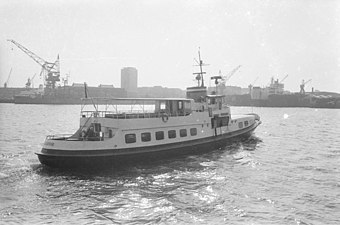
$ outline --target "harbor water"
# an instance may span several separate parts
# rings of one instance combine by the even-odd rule
[[[203,154],[186,156],[170,159],[161,159],[150,164],[140,164],[124,168],[99,171],[81,171],[52,169],[41,165],[34,153],[40,150],[46,135],[71,133],[79,127],[80,105],[28,105],[0,104],[0,224],[340,224],[340,109],[288,108],[267,108],[233,107],[231,113],[258,113],[261,117],[262,123],[249,140],[231,143],[222,149],[215,149]]]

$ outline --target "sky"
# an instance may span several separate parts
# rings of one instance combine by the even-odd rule
[[[95,1],[83,0],[1,0],[0,5],[0,86],[2,87],[12,69],[9,79],[9,87],[23,87],[29,77],[39,74],[32,80],[36,87],[43,82],[39,75],[41,70],[39,65],[7,39],[13,39],[48,62],[54,62],[59,54],[61,77],[69,76],[69,84],[86,82],[91,86],[102,84],[112,84],[116,87],[120,87],[120,72],[123,67],[136,67],[138,71],[138,86],[160,86],[184,89],[195,84],[193,73],[199,68],[194,66],[200,48],[203,61],[208,65],[203,69],[208,73],[205,77],[207,86],[215,84],[208,78],[219,74],[226,75],[240,64],[240,69],[228,80],[227,85],[246,87],[250,84],[263,87],[269,85],[271,77],[281,80],[288,75],[284,82],[286,90],[299,91],[302,80],[311,80],[305,88],[307,92],[313,88],[322,91],[340,92],[340,1],[334,0],[196,0],[189,1],[157,0],[99,0]]]

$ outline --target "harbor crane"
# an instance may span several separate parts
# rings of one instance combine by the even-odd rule
[[[65,77],[62,78],[62,82],[64,86],[67,86],[68,84],[69,79],[70,75],[70,71],[69,73],[67,73]]]
[[[256,78],[251,84],[251,86],[255,86],[254,85],[258,79],[260,77],[256,77]]]
[[[44,77],[45,87],[48,88],[54,89],[56,86],[56,82],[60,81],[60,70],[59,55],[58,55],[56,60],[54,63],[48,62],[37,55],[25,47],[13,40],[7,40],[15,45],[26,54],[42,67],[40,75]]]
[[[12,72],[12,68],[11,68],[7,79],[5,83],[4,84],[4,88],[7,88],[8,86],[10,77]]]
[[[260,77],[256,77],[256,78],[252,83],[248,85],[249,91],[250,94],[254,85],[258,79]]]
[[[237,67],[233,69],[233,70],[226,75],[224,76],[222,76],[222,80],[221,84],[224,85],[225,85],[228,80],[240,69],[241,65],[238,65]]]
[[[281,79],[279,83],[281,83],[288,77],[288,73],[284,78]]]
[[[28,79],[25,85],[27,87],[25,88],[30,88],[32,84],[32,88],[34,88],[33,81],[36,75],[36,72],[32,78],[28,78]]]
[[[310,79],[307,81],[302,80],[302,82],[300,86],[300,94],[304,95],[305,93],[305,92],[304,88],[307,83],[311,82],[312,79]]]

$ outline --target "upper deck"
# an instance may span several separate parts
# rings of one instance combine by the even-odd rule
[[[193,103],[194,103],[192,99],[178,98],[110,98],[82,98],[81,117],[102,117],[119,119],[148,118],[161,117],[162,115],[173,116],[182,116],[189,115],[192,111]]]

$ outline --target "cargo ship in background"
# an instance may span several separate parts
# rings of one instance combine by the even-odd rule
[[[13,100],[15,104],[81,104],[81,98],[86,97],[85,90],[86,85],[86,92],[93,96],[108,97],[114,96],[121,97],[126,97],[126,91],[121,88],[108,87],[107,85],[103,86],[101,85],[98,87],[89,87],[85,84],[74,84],[71,86],[63,86],[52,89],[31,89],[24,91],[20,92],[20,94],[14,96]]]
[[[0,88],[0,103],[30,104],[81,104],[81,98],[85,98],[85,91],[84,84],[76,83],[71,84],[73,85],[58,86],[53,89],[44,88],[41,84],[39,88],[26,87],[18,88],[9,87],[3,88],[5,87]],[[110,97],[114,96],[119,97],[127,97],[127,92],[122,88],[116,88],[112,85],[100,85],[97,87],[87,87],[88,94],[92,96],[106,97]]]
[[[311,92],[305,92],[305,85],[312,80],[302,81],[300,88],[300,92],[296,93],[292,93],[284,90],[284,84],[277,79],[272,78],[269,86],[264,88],[258,87],[251,85],[248,86],[248,94],[232,94],[226,95],[226,99],[229,104],[233,106],[241,106],[264,107],[298,107],[321,108],[340,108],[340,93],[328,92],[314,91],[313,87]]]

